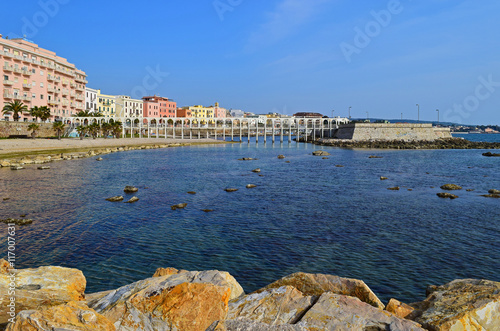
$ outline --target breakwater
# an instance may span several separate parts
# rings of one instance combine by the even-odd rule
[[[317,145],[347,148],[365,148],[388,149],[500,149],[500,142],[474,142],[461,138],[445,138],[430,140],[378,140],[368,139],[370,140],[333,139],[324,138],[320,138],[311,142]],[[306,141],[302,139],[301,142]]]

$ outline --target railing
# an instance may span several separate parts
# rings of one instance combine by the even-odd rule
[[[23,88],[30,89],[32,88],[32,85],[31,84],[27,84],[23,83]]]
[[[15,68],[12,70],[16,73],[22,74],[22,70],[18,68],[13,67]]]
[[[4,91],[3,96],[5,96],[3,97],[7,99],[11,99],[15,96],[13,94],[8,92],[9,91]]]
[[[7,51],[4,51],[3,54],[5,57],[11,57],[11,59],[14,55],[14,54]]]
[[[14,82],[9,80],[4,80],[3,83],[5,85],[14,85]]]
[[[13,71],[14,67],[10,65],[6,64],[5,63],[3,67],[4,71]]]
[[[32,72],[28,70],[24,70],[26,69],[22,70],[22,74],[24,75],[31,76],[32,74]]]

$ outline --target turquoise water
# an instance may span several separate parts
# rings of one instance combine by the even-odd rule
[[[393,297],[406,302],[422,300],[428,284],[442,284],[457,278],[482,278],[499,281],[500,259],[500,200],[479,196],[492,188],[500,189],[500,158],[482,157],[482,150],[347,150],[303,144],[265,144],[261,143],[201,146],[122,152],[103,156],[104,161],[96,162],[94,158],[53,163],[49,171],[38,171],[34,166],[18,172],[0,168],[0,198],[9,197],[6,201],[0,200],[0,218],[25,216],[35,220],[34,224],[17,229],[17,268],[57,265],[82,269],[87,279],[87,293],[110,289],[151,276],[158,267],[173,267],[191,270],[219,269],[229,271],[249,293],[283,276],[298,271],[332,274],[364,280],[384,302]],[[137,185],[139,201],[133,204],[107,202],[105,198],[122,194],[125,185]],[[436,195],[445,183],[456,183],[464,187],[456,200],[440,199]],[[0,255],[7,255],[6,226],[0,223]],[[332,155],[327,159],[310,155],[316,149],[328,150]],[[185,209],[173,211],[169,206],[184,202],[189,203]],[[255,157],[257,161],[237,161],[242,157]],[[228,187],[238,188],[238,192],[228,193],[223,190]],[[256,188],[246,189],[245,184],[257,184]],[[401,186],[399,191],[386,190],[394,186]],[[277,154],[285,154],[286,160],[277,159]],[[373,153],[384,158],[368,159]],[[204,208],[215,209],[210,213],[202,212]],[[250,171],[261,168],[261,175]],[[381,181],[379,176],[387,176],[389,180]],[[186,191],[197,191],[195,196]]]

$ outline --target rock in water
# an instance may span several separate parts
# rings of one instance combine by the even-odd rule
[[[215,211],[212,209],[202,209],[202,211],[206,213]]]
[[[495,153],[487,152],[482,154],[483,156],[492,157],[500,157],[500,153]]]
[[[103,158],[101,157],[99,157],[95,160],[98,161],[103,161]]]
[[[97,313],[92,309],[88,307],[82,302],[71,301],[66,304],[50,307],[44,307],[38,310],[27,310],[19,312],[15,319],[15,323],[10,324],[5,331],[36,330],[79,330],[114,331],[116,329],[112,322],[103,316]]]
[[[278,155],[277,158],[279,159],[283,159],[286,157],[283,155]]]
[[[246,188],[254,188],[257,186],[253,184],[248,184],[247,183]]]
[[[225,319],[228,307],[228,301],[239,297],[244,294],[243,290],[233,277],[226,272],[213,270],[200,272],[194,271],[145,279],[122,287],[115,290],[90,305],[95,310],[109,319],[122,330],[183,330],[204,331],[215,321]]]
[[[167,268],[157,268],[157,269],[153,275],[152,277],[157,277],[168,276],[177,274],[185,272],[189,272],[186,270],[179,270],[175,268],[169,267]]]
[[[500,198],[500,194],[488,194],[484,195],[482,195],[480,196],[491,198]]]
[[[195,194],[197,193],[194,191],[189,191],[186,193],[194,195]]]
[[[83,274],[80,270],[53,266],[46,266],[33,269],[19,269],[14,271],[16,278],[16,312],[24,310],[36,309],[63,304],[72,301],[83,301],[85,297],[84,293],[86,285],[86,280]],[[9,302],[11,295],[8,294],[11,281],[10,273],[0,273],[0,302],[4,303]],[[7,322],[9,317],[7,303],[0,305],[0,325]]]
[[[139,201],[139,200],[140,199],[135,196],[131,198],[127,201],[124,203],[133,203]]]
[[[425,328],[432,330],[500,330],[500,282],[472,279],[463,279],[461,280],[456,280],[441,286],[430,287],[428,297],[422,302],[411,304],[416,310],[412,319],[421,324]]]
[[[353,297],[331,293],[323,293],[315,304],[307,312],[296,325],[304,327],[308,330],[384,330],[413,331],[424,331],[419,324],[409,320],[401,319],[392,314],[376,308]]]
[[[171,208],[172,210],[183,209],[187,206],[187,203],[178,203],[180,204],[172,205]]]
[[[259,168],[255,168],[257,169],[253,169],[252,172],[256,173],[260,173],[261,171],[261,169]]]
[[[6,218],[8,219],[4,219],[0,220],[0,222],[7,224],[15,224],[21,226],[27,225],[32,223],[34,221],[31,219],[20,219]]]
[[[330,292],[345,295],[354,296],[358,298],[362,301],[380,309],[384,309],[384,305],[365,283],[361,280],[347,278],[343,278],[338,276],[323,274],[311,274],[299,272],[287,276],[278,280],[255,292],[259,293],[267,289],[289,285],[294,287],[300,291],[305,295],[319,296],[325,292]]]
[[[253,160],[257,160],[259,159],[248,157],[244,157],[237,160],[246,161]]]
[[[500,194],[500,190],[494,189],[492,189],[487,192],[490,194]]]
[[[436,195],[441,198],[445,198],[454,199],[458,198],[458,196],[450,193],[441,192],[443,193],[437,193]]]
[[[234,192],[238,190],[239,189],[233,188],[225,188],[227,189],[223,189],[227,192]]]
[[[461,190],[462,188],[461,186],[454,184],[446,184],[440,187],[440,188],[444,190]]]
[[[50,166],[40,166],[36,168],[39,170],[46,170],[50,169]]]
[[[397,187],[386,188],[389,190],[393,190],[397,191],[400,190],[400,187],[396,186]]]
[[[386,180],[389,178],[381,176],[380,179],[381,180]]]
[[[113,196],[115,197],[111,197],[106,199],[105,200],[113,202],[121,201],[125,199],[124,198],[123,196]]]
[[[127,186],[124,188],[124,192],[127,193],[134,193],[138,191],[138,188],[137,188],[133,186]]]
[[[384,158],[382,156],[372,155],[369,156],[370,159],[379,158]]]
[[[312,153],[315,156],[328,156],[331,154],[327,152],[322,150],[317,150]]]

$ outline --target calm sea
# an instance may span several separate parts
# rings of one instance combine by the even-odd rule
[[[481,278],[500,281],[500,200],[479,196],[491,189],[500,189],[500,158],[483,157],[483,150],[348,150],[304,144],[266,144],[258,143],[202,146],[123,152],[103,156],[104,161],[96,163],[95,158],[51,163],[51,170],[41,171],[32,166],[19,172],[0,168],[0,218],[25,216],[36,220],[33,224],[19,228],[16,234],[16,260],[18,268],[58,265],[82,269],[87,279],[87,293],[111,289],[151,276],[157,267],[173,267],[191,270],[219,269],[230,272],[249,293],[281,277],[297,271],[331,274],[364,280],[384,302],[393,297],[408,303],[424,299],[427,284],[441,284],[459,278]],[[125,185],[137,185],[139,201],[133,204],[107,202],[105,198],[122,194]],[[454,183],[463,186],[457,200],[438,199],[439,185]],[[0,257],[7,254],[6,225],[0,223]],[[310,155],[316,149],[326,150],[332,154],[327,160]],[[184,210],[171,210],[171,204],[189,203]],[[498,139],[500,135],[479,135],[481,139]],[[242,157],[259,158],[254,161],[237,161]],[[237,192],[227,193],[224,188],[239,188]],[[386,189],[395,186],[400,186],[399,192]],[[256,188],[246,189],[245,184],[256,184]],[[285,154],[286,160],[277,159],[278,154]],[[379,155],[383,158],[369,159],[369,155]],[[476,135],[461,135],[474,140]],[[250,171],[260,167],[260,174]],[[380,175],[390,178],[381,182]],[[201,209],[214,209],[209,214]]]

